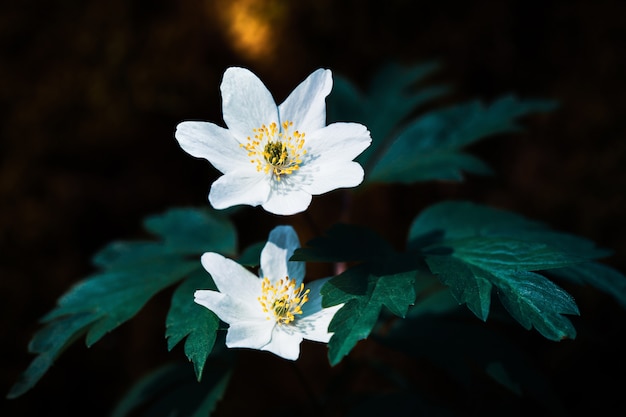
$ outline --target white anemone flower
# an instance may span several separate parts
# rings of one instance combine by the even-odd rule
[[[271,94],[259,78],[246,68],[231,67],[225,71],[221,85],[223,119],[227,129],[209,122],[187,121],[178,124],[175,136],[183,150],[195,157],[206,159],[223,174],[211,186],[208,199],[214,208],[222,209],[241,204],[256,206],[261,205],[266,211],[281,215],[296,214],[307,209],[313,196],[339,188],[355,187],[362,182],[364,175],[362,167],[353,160],[371,144],[370,132],[362,124],[339,122],[326,126],[326,108],[325,99],[332,89],[332,75],[330,70],[318,69],[305,80],[278,107]]]
[[[234,261],[212,252],[203,254],[201,258],[202,265],[211,275],[219,291],[205,290],[197,290],[194,295],[195,302],[211,310],[223,321],[229,324],[226,336],[226,346],[230,348],[250,348],[268,351],[289,360],[296,360],[299,355],[299,346],[303,339],[327,343],[333,334],[328,332],[329,324],[337,310],[344,304],[322,308],[320,289],[328,278],[304,284],[305,266],[304,262],[292,261],[288,260],[300,245],[296,233],[291,226],[278,226],[271,231],[268,241],[261,252],[259,277]]]

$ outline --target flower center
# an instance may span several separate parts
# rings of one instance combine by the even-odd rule
[[[262,295],[258,298],[264,313],[269,313],[267,319],[269,320],[273,317],[278,324],[289,324],[295,320],[295,315],[302,315],[302,307],[308,300],[309,289],[305,289],[303,283],[297,286],[295,279],[289,280],[289,276],[280,280],[274,285],[271,284],[269,278],[265,277],[262,282]]]
[[[239,145],[248,151],[248,156],[252,158],[251,163],[256,164],[257,171],[273,175],[277,181],[281,181],[281,176],[290,174],[299,169],[302,162],[302,156],[306,154],[306,149],[303,149],[305,134],[295,130],[291,134],[290,130],[294,122],[286,121],[282,123],[280,130],[277,124],[273,122],[269,126],[263,125],[259,128],[253,129],[254,137],[247,137],[247,143]]]

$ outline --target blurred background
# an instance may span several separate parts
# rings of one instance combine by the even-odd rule
[[[238,0],[172,1],[156,0],[52,1],[3,1],[0,8],[0,282],[1,386],[3,396],[32,359],[26,349],[40,319],[72,284],[91,273],[90,255],[112,240],[144,237],[140,219],[173,206],[206,206],[208,189],[217,172],[205,161],[192,159],[179,148],[172,134],[181,120],[200,119],[221,123],[219,85],[224,69],[233,65],[249,67],[264,81],[279,103],[312,70],[325,66],[365,87],[370,76],[385,62],[412,64],[437,59],[443,68],[429,81],[451,85],[452,91],[439,105],[477,98],[490,100],[511,91],[524,98],[550,98],[562,103],[554,113],[526,118],[524,132],[482,142],[471,149],[497,171],[493,178],[470,177],[464,184],[425,184],[374,188],[358,195],[352,221],[369,225],[400,247],[407,225],[422,207],[445,198],[463,198],[515,211],[616,250],[606,262],[626,272],[626,228],[622,217],[626,211],[626,3],[618,1],[534,1],[506,0],[497,2],[425,1]],[[87,350],[80,340],[62,356],[34,390],[15,400],[2,399],[0,415],[20,416],[48,414],[104,416],[138,376],[173,356],[183,358],[182,348],[168,355],[163,333],[169,293],[154,299],[138,316]],[[618,415],[626,410],[623,389],[626,374],[625,313],[612,298],[586,287],[566,287],[576,298],[583,316],[573,319],[578,331],[578,339],[555,344],[519,327],[531,355],[548,375],[570,412]],[[285,220],[297,226],[303,242],[314,234],[300,216],[283,220],[252,209],[252,215],[236,218],[242,245],[265,238],[272,225]],[[247,394],[259,380],[241,371],[217,412],[221,415],[264,415],[271,411],[246,406]],[[335,222],[336,192],[312,200],[311,215],[321,231]],[[305,346],[321,365],[310,369],[323,379],[328,373],[323,349]],[[425,369],[422,378],[438,380],[435,369]],[[376,390],[376,380],[357,389]],[[250,356],[245,365],[266,356]],[[478,403],[468,416],[481,409]]]

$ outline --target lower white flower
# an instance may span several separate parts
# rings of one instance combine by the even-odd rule
[[[201,259],[202,265],[211,275],[219,291],[199,290],[194,293],[195,302],[211,310],[223,321],[229,324],[226,339],[226,346],[233,348],[249,348],[269,351],[286,359],[294,360],[298,358],[300,342],[304,339],[327,343],[332,335],[328,330],[328,326],[334,315],[343,305],[322,308],[320,289],[328,279],[317,280],[306,285],[302,283],[305,272],[304,262],[288,261],[294,251],[300,246],[296,232],[289,226],[279,226],[271,231],[268,241],[261,252],[259,278],[239,264],[216,253],[204,253]]]

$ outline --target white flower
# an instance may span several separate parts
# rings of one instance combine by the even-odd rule
[[[305,269],[304,262],[288,261],[299,244],[298,237],[291,226],[279,226],[273,229],[265,246],[261,253],[259,277],[237,263],[216,253],[204,253],[201,259],[203,266],[211,275],[219,291],[199,290],[194,293],[195,302],[211,310],[223,321],[229,324],[226,339],[226,345],[231,348],[249,348],[269,351],[286,359],[294,360],[298,358],[300,342],[305,339],[327,343],[332,335],[328,330],[328,326],[335,313],[343,304],[322,309],[320,289],[328,279],[317,280],[306,285],[303,284]]]
[[[277,106],[271,94],[259,78],[247,69],[232,67],[225,71],[221,85],[223,118],[228,130],[209,122],[187,121],[178,124],[175,136],[182,148],[193,156],[207,159],[213,166],[224,174],[212,184],[208,198],[214,208],[222,209],[241,204],[260,206],[273,214],[290,215],[304,211],[309,206],[312,196],[322,194],[338,188],[353,187],[361,184],[364,174],[362,167],[352,160],[371,144],[370,134],[365,126],[355,123],[334,123],[326,126],[326,113],[325,98],[333,88],[331,70],[317,69],[293,91],[283,103]]]

